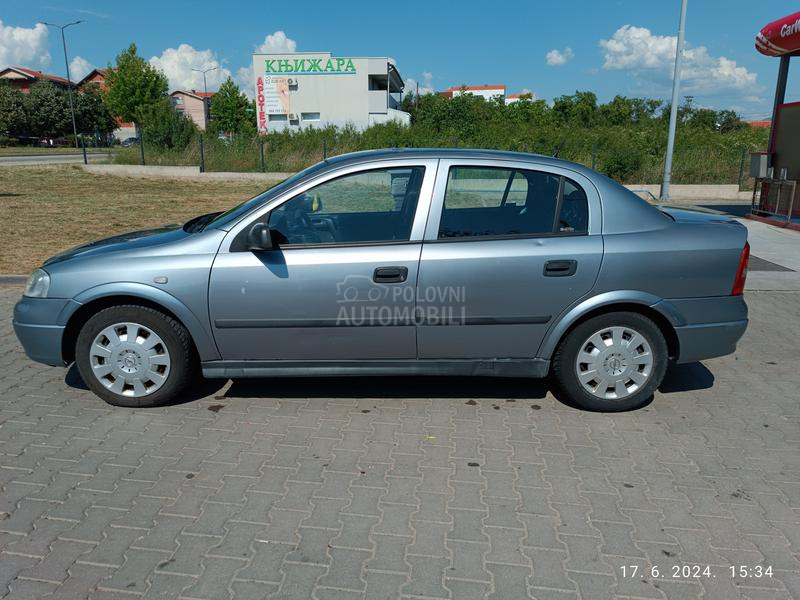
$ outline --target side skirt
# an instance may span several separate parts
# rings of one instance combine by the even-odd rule
[[[347,361],[296,361],[280,360],[236,361],[221,360],[202,362],[203,376],[207,378],[286,377],[412,375],[522,377],[539,378],[546,377],[549,371],[550,360],[536,358],[531,359],[440,360],[436,359],[419,359]]]

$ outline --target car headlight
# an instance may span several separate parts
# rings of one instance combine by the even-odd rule
[[[50,277],[48,273],[41,269],[36,269],[30,276],[27,281],[23,295],[29,297],[35,297],[42,298],[46,297],[49,289],[50,281]]]

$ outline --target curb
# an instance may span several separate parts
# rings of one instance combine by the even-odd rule
[[[26,283],[28,277],[24,275],[12,275],[0,274],[0,285],[22,285]]]

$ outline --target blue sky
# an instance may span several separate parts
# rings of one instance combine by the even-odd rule
[[[93,66],[106,66],[122,48],[135,41],[141,54],[168,73],[172,87],[202,87],[202,79],[191,72],[191,66],[220,66],[220,71],[210,74],[209,87],[213,90],[228,72],[241,82],[249,81],[245,70],[256,47],[310,51],[326,50],[340,56],[389,56],[395,59],[403,77],[424,89],[442,90],[454,85],[504,83],[510,93],[528,90],[547,100],[579,90],[593,90],[603,102],[618,94],[667,98],[670,91],[674,41],[678,22],[679,0],[550,1],[446,2],[407,0],[400,2],[351,1],[305,2],[156,2],[148,0],[133,2],[33,0],[0,8],[0,65],[20,64],[63,75],[64,69],[58,30],[47,33],[35,27],[38,20],[61,22],[82,18],[85,23],[67,30],[70,57],[77,72]],[[778,60],[757,54],[753,45],[755,33],[766,23],[800,9],[797,1],[781,0],[760,3],[749,0],[689,0],[686,35],[689,48],[684,92],[694,96],[696,105],[735,109],[748,118],[766,117],[770,113]],[[800,59],[794,61],[787,98],[800,101]]]

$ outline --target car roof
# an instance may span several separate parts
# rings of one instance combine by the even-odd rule
[[[332,167],[380,160],[404,158],[464,159],[512,160],[542,164],[571,169],[580,172],[585,175],[592,175],[596,173],[578,163],[538,154],[485,149],[451,148],[396,148],[392,149],[369,150],[344,154],[326,159],[323,163]]]

